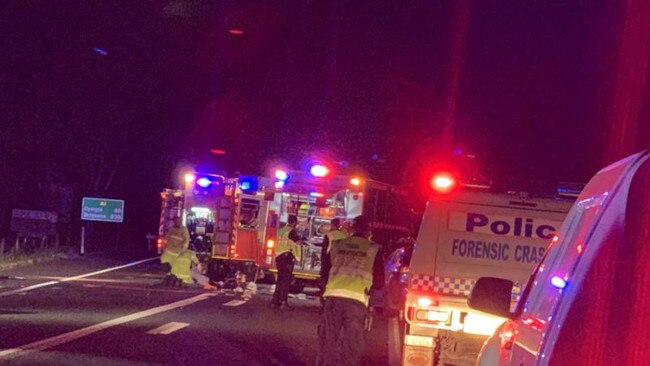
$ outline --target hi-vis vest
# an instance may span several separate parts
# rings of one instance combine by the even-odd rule
[[[281,254],[285,252],[291,251],[296,258],[296,260],[300,260],[300,248],[293,241],[289,239],[289,235],[293,227],[286,225],[278,230],[278,244],[276,250],[276,257]]]
[[[352,236],[345,239],[339,240],[332,243],[330,252],[331,258],[331,270],[324,297],[337,297],[346,298],[359,301],[368,306],[368,297],[367,293],[372,285],[373,277],[373,266],[379,247],[378,245],[364,238]]]
[[[329,240],[329,245],[326,252],[330,253],[331,249],[331,244],[335,241],[344,239],[348,237],[346,233],[341,230],[332,230],[326,234]]]

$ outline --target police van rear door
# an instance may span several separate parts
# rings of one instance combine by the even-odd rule
[[[440,201],[441,210],[435,274],[440,292],[449,294],[466,296],[477,277],[490,276],[506,278],[522,284],[528,277],[534,265],[540,261],[550,241],[560,227],[573,202],[566,200],[528,198],[502,194],[495,194],[480,192],[468,192],[458,196],[452,201]]]

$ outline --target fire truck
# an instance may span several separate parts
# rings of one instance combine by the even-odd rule
[[[351,175],[333,174],[326,166],[315,164],[305,171],[277,169],[274,173],[272,212],[276,215],[274,219],[278,229],[287,223],[289,216],[294,215],[298,219],[297,231],[304,240],[300,248],[299,258],[294,269],[294,280],[292,291],[297,292],[302,291],[305,286],[316,286],[320,280],[321,252],[324,236],[330,229],[331,222],[335,217],[345,224],[360,215],[366,215],[371,223],[373,240],[387,249],[400,238],[413,235],[417,219],[411,204],[411,196],[408,191],[389,184]],[[267,243],[265,262],[271,272],[275,272],[275,245],[278,237],[271,237]]]
[[[326,166],[316,164],[305,171],[275,169],[271,177],[247,175],[231,178],[210,174],[188,173],[185,177],[185,186],[183,190],[166,189],[161,193],[162,201],[159,247],[159,252],[163,251],[166,228],[172,224],[174,217],[181,217],[190,232],[191,247],[209,259],[208,273],[212,281],[220,281],[241,275],[250,280],[265,278],[271,280],[275,275],[275,253],[279,229],[287,222],[289,215],[295,215],[298,220],[297,230],[304,239],[294,271],[295,280],[291,291],[300,292],[307,285],[316,285],[320,279],[321,251],[324,235],[329,231],[331,220],[338,217],[343,223],[363,214],[371,220],[372,240],[388,248],[400,238],[413,235],[418,218],[412,209],[409,191],[387,184],[355,176],[334,174]]]
[[[553,195],[537,195],[520,192],[495,192],[486,185],[473,184],[461,185],[453,174],[441,173],[430,179],[433,192],[428,200],[409,267],[405,269],[409,279],[403,316],[406,321],[403,342],[402,365],[474,365],[482,344],[505,319],[469,309],[466,298],[478,277],[495,277],[506,278],[518,284],[512,294],[513,306],[532,269],[543,257],[546,249],[561,225],[579,191],[579,187],[567,185]]]
[[[208,262],[208,274],[213,281],[221,281],[238,276],[254,280],[260,263],[263,259],[262,245],[267,235],[273,235],[273,229],[267,233],[268,201],[264,200],[264,195],[249,190],[243,191],[239,178],[228,178],[221,175],[191,172],[184,175],[184,189],[166,189],[161,192],[162,203],[159,229],[158,248],[160,254],[164,249],[164,238],[167,230],[173,223],[174,218],[180,217],[190,233],[190,248],[197,252],[201,259]]]

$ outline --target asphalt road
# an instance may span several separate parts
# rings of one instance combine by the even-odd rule
[[[153,260],[112,270],[129,262],[93,257],[81,257],[14,269],[0,272],[0,365],[120,365],[314,365],[318,348],[316,330],[319,314],[319,301],[312,298],[291,298],[292,310],[269,309],[270,293],[267,286],[260,285],[250,299],[235,291],[208,291],[190,288],[173,289],[159,286],[163,274]],[[396,333],[386,318],[374,317],[372,330],[368,335],[363,365],[387,365],[396,359],[389,338]]]

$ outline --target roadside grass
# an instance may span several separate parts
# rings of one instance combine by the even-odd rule
[[[62,247],[58,248],[50,248],[38,249],[28,252],[20,252],[10,251],[0,255],[0,270],[5,270],[21,266],[25,266],[40,263],[63,259],[67,259],[71,257],[73,253],[72,249],[68,247]]]

